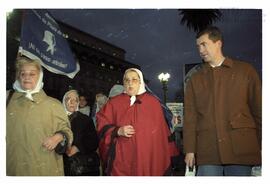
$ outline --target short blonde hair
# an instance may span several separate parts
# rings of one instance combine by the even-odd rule
[[[21,70],[22,66],[27,65],[32,65],[36,67],[38,70],[40,74],[40,71],[42,71],[42,68],[40,62],[37,60],[33,60],[27,57],[23,56],[18,56],[20,57],[17,57],[15,66],[16,70],[16,79],[19,79],[19,77]]]

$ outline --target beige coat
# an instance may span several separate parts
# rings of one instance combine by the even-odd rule
[[[197,162],[198,165],[205,164],[240,164],[249,165],[261,163],[261,154],[260,150],[261,140],[261,86],[261,82],[257,73],[253,67],[246,63],[226,58],[221,67],[212,68],[206,63],[197,73],[193,74],[187,85],[185,93],[184,126],[184,148],[187,153],[191,152],[196,154]]]
[[[49,151],[42,147],[42,143],[45,138],[53,135],[58,131],[63,131],[68,135],[69,143],[73,142],[73,137],[68,119],[63,107],[59,101],[46,95],[42,89],[39,93],[33,94],[33,102],[25,97],[23,93],[15,92],[12,97],[7,108],[6,115],[7,120],[6,125],[6,156],[7,176],[45,176],[64,175],[62,156],[53,151]]]

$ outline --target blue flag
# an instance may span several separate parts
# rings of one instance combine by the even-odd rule
[[[38,10],[25,10],[24,12],[20,43],[19,52],[24,55],[32,59],[36,59],[40,61],[42,66],[53,73],[65,75],[71,78],[73,78],[80,69],[78,62],[76,62],[66,39],[64,34],[61,31],[57,23],[49,13],[45,10],[40,9]]]

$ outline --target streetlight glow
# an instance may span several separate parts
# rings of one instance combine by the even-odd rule
[[[164,81],[168,81],[170,77],[170,74],[169,73],[163,74],[165,73],[160,73],[162,74],[159,74],[158,78],[161,82]]]
[[[162,84],[163,93],[164,97],[163,96],[164,100],[163,98],[165,104],[166,104],[167,98],[167,94],[166,94],[168,90],[167,85],[168,81],[170,77],[170,74],[169,73],[163,74],[165,73],[162,73],[158,75],[158,78]]]

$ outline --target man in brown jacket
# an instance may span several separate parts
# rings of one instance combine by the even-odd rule
[[[223,43],[221,31],[216,27],[208,27],[197,35],[196,43],[201,57],[204,61],[202,68],[193,75],[187,84],[185,93],[184,124],[184,149],[186,153],[185,161],[187,165],[191,167],[196,164],[198,167],[197,175],[202,176],[247,176],[251,174],[251,169],[253,165],[261,164],[261,82],[257,73],[253,67],[249,64],[244,62],[233,60],[224,56],[222,52],[222,45]]]

